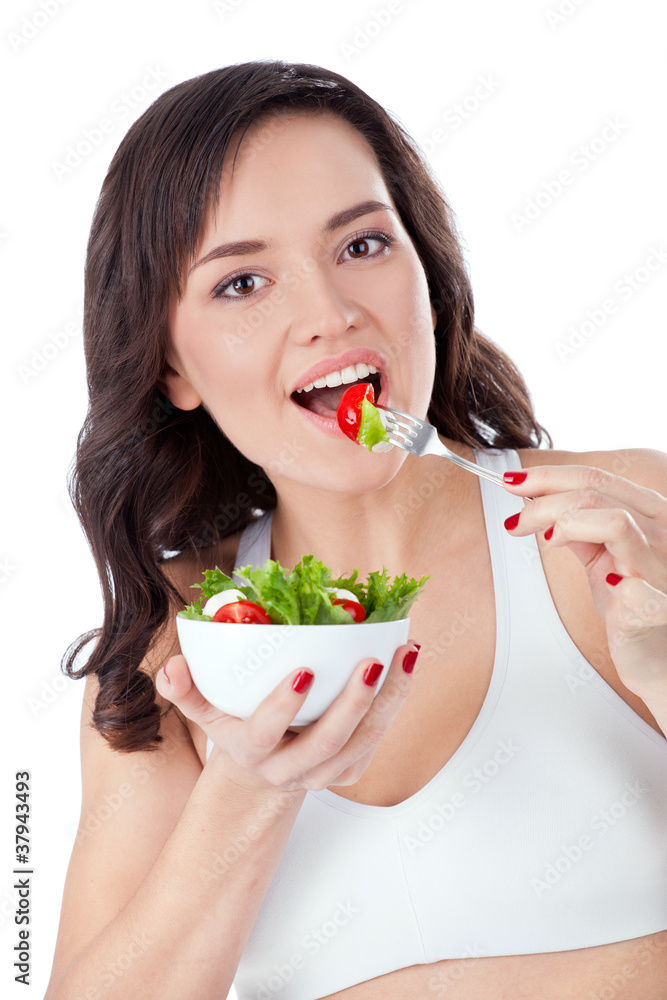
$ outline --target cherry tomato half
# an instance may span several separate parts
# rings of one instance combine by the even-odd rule
[[[335,599],[331,602],[335,605],[341,605],[344,610],[348,612],[356,623],[363,622],[366,616],[363,606],[358,602],[347,599]]]
[[[264,624],[271,624],[271,620],[264,610],[258,605],[249,601],[238,601],[224,605],[217,610],[212,619],[214,622],[225,623],[241,623]]]
[[[369,383],[357,383],[345,391],[337,408],[337,423],[341,430],[354,441],[357,442],[361,418],[361,405],[364,398],[375,404],[375,395],[373,385]]]

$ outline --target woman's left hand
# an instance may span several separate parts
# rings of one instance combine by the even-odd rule
[[[662,494],[594,467],[544,465],[521,470],[528,475],[519,483],[506,483],[507,491],[515,495],[535,497],[524,505],[515,527],[506,526],[514,537],[544,531],[548,546],[567,546],[582,563],[586,571],[594,605],[606,624],[610,654],[622,683],[641,697],[648,693],[667,700],[667,499]]]

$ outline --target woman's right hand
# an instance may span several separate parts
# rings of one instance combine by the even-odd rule
[[[249,789],[320,790],[330,785],[353,785],[367,767],[380,741],[408,695],[411,685],[411,673],[419,646],[411,643],[397,647],[382,688],[375,697],[380,672],[371,686],[363,680],[374,661],[367,658],[360,662],[344,689],[320,718],[297,733],[289,731],[290,723],[302,706],[310,685],[297,692],[292,686],[303,670],[295,670],[266,697],[247,720],[226,714],[212,706],[195,687],[184,656],[173,656],[157,674],[156,687],[161,696],[175,705],[183,715],[198,725],[229,759],[231,779]]]

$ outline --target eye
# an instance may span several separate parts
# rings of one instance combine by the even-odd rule
[[[257,278],[267,282],[269,280],[259,275],[249,272],[240,272],[227,278],[220,284],[215,289],[212,294],[212,298],[223,298],[233,300],[238,300],[242,298],[248,298],[255,294],[263,286],[255,287]],[[237,294],[230,294],[226,293],[226,289],[232,287]]]
[[[356,234],[352,240],[347,244],[345,250],[351,252],[351,259],[363,259],[383,255],[394,242],[393,238],[387,234],[379,232],[366,232],[364,233]],[[368,252],[370,242],[381,243],[380,249],[372,253]]]

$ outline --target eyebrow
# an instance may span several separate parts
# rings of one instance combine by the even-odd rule
[[[276,247],[274,243],[258,240],[244,240],[240,241],[233,241],[217,246],[189,268],[188,275],[197,267],[223,257],[240,256],[256,253]],[[336,213],[329,218],[321,229],[321,235],[326,235],[364,215],[381,210],[387,210],[394,213],[392,206],[378,201],[368,200]]]

